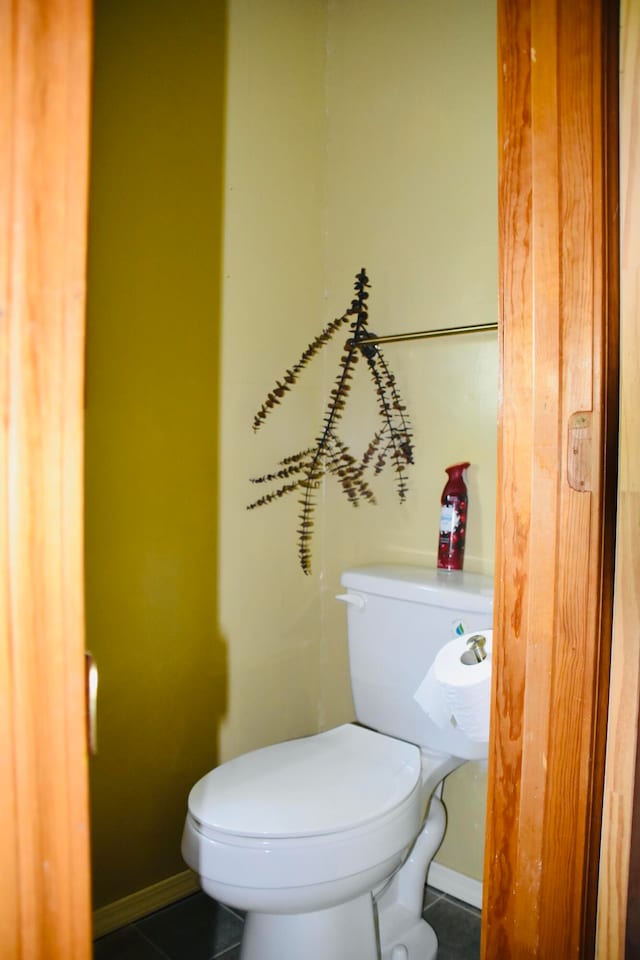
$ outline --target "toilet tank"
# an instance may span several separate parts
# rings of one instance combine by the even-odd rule
[[[439,649],[459,633],[492,628],[493,582],[491,577],[465,572],[445,572],[419,567],[395,565],[376,565],[347,570],[340,579],[346,590],[348,635],[351,681],[356,717],[359,722],[378,731],[435,751],[469,759],[486,757],[488,746],[470,740],[454,727],[445,731],[436,726],[415,700],[414,695],[428,671]]]

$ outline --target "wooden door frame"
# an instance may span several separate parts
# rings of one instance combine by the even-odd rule
[[[640,946],[640,917],[627,907],[640,893],[640,753],[637,749],[640,694],[640,451],[640,193],[640,166],[637,159],[640,146],[640,8],[635,0],[621,0],[620,99],[621,296],[620,425],[617,539],[612,662],[598,906],[597,955],[603,959],[639,956]]]
[[[0,795],[0,955],[15,960],[87,960],[91,955],[89,876],[89,846],[84,691],[83,568],[83,413],[84,311],[91,29],[89,0],[0,0],[0,43],[2,47],[0,186],[2,201],[0,268],[0,537],[2,576],[0,584],[0,762],[3,771]]]
[[[617,160],[617,4],[587,0],[499,0],[499,178],[501,407],[499,428],[498,517],[493,707],[489,772],[482,957],[588,958],[594,954],[597,886],[610,652],[617,444],[618,287]]]

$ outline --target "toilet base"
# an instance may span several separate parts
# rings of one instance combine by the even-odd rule
[[[323,910],[308,913],[288,915],[248,912],[245,922],[240,955],[241,960],[330,960],[379,960],[375,919],[372,895],[368,893],[346,903]]]
[[[436,960],[438,948],[436,935],[429,925],[399,904],[386,911],[385,932],[389,938],[379,950],[373,901],[370,893],[341,905],[312,913],[288,915],[249,912],[246,916],[239,960],[359,960]]]
[[[438,944],[436,934],[427,922],[422,918],[418,918],[398,905],[391,917],[387,916],[388,927],[386,932],[390,939],[382,943],[381,960],[436,960],[438,949]]]

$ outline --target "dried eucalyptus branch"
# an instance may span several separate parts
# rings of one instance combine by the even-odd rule
[[[351,312],[347,312],[329,323],[322,332],[309,346],[302,354],[299,361],[291,368],[286,370],[282,382],[278,380],[254,418],[253,425],[254,433],[258,430],[272,409],[279,404],[284,396],[297,381],[297,377],[300,372],[308,363],[330,340],[333,335],[349,318]]]
[[[405,407],[400,398],[394,376],[381,352],[377,349],[375,354],[364,353],[376,388],[379,411],[383,424],[382,430],[374,436],[378,448],[383,439],[387,441],[379,453],[374,472],[378,475],[384,467],[388,456],[394,461],[399,499],[404,502],[408,488],[408,479],[406,475],[405,468],[413,463],[413,447],[411,431]],[[371,457],[367,457],[368,449],[362,461],[368,463]]]
[[[364,475],[373,462],[373,475],[380,474],[388,462],[393,466],[398,494],[401,503],[405,500],[408,487],[406,468],[413,463],[413,444],[410,423],[393,374],[378,347],[374,345],[366,346],[366,340],[374,336],[367,328],[368,316],[369,281],[364,267],[356,277],[354,287],[356,295],[343,315],[331,321],[303,353],[297,363],[286,371],[282,381],[278,380],[254,418],[253,429],[257,432],[268,415],[297,381],[298,374],[342,326],[351,319],[351,336],[340,359],[339,372],[332,387],[323,419],[323,426],[313,446],[279,461],[279,469],[251,480],[257,484],[275,481],[289,481],[250,504],[248,510],[267,504],[297,490],[301,495],[299,501],[298,552],[301,567],[306,574],[311,573],[311,546],[316,495],[326,474],[335,476],[347,499],[356,507],[362,500],[375,505],[375,496]],[[374,435],[361,460],[354,457],[339,436],[336,429],[342,417],[350,390],[354,371],[362,354],[365,358],[376,390],[378,412],[383,425]]]

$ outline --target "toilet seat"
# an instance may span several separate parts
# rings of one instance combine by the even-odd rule
[[[266,747],[241,756],[211,771],[194,786],[189,797],[189,812],[204,835],[241,838],[289,838],[331,835],[363,826],[386,816],[408,799],[420,781],[421,765],[419,748],[353,724],[346,724],[323,733]]]
[[[420,748],[351,724],[312,737],[267,747],[222,765],[201,779],[191,791],[182,853],[203,879],[237,888],[247,887],[271,890],[329,884],[359,875],[371,877],[387,875],[416,836],[423,815]]]

